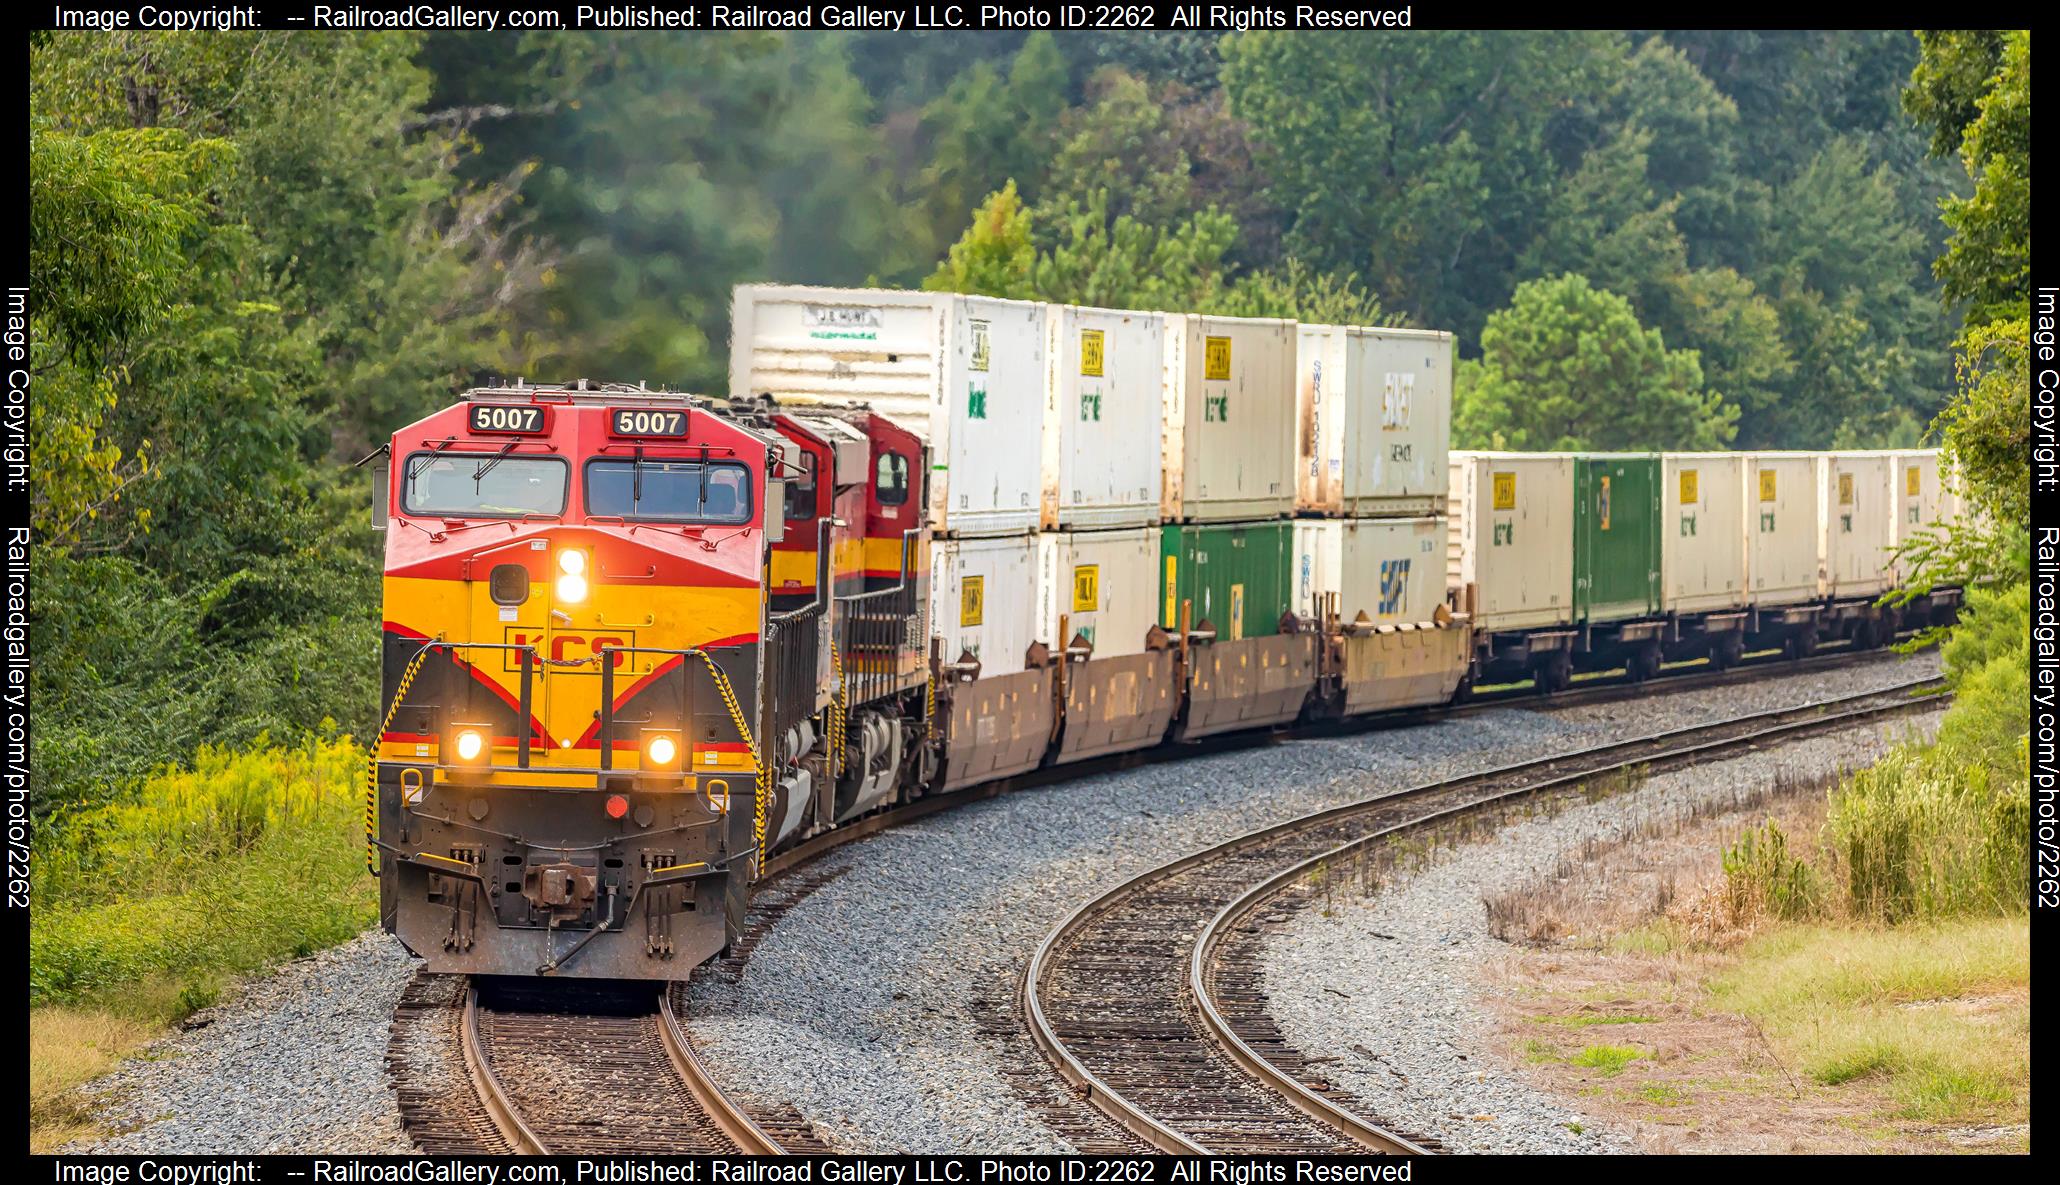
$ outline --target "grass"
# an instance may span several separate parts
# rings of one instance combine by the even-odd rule
[[[118,802],[50,819],[37,833],[30,932],[31,1144],[46,1149],[83,1133],[90,1114],[75,1091],[191,1013],[213,1003],[232,980],[346,940],[376,920],[377,884],[365,873],[362,828],[364,753],[345,737],[290,748],[202,749],[190,768],[161,771]]]
[[[1825,1086],[1864,1082],[1881,1088],[1894,1100],[1897,1118],[1930,1122],[2014,1121],[2029,1112],[2029,935],[2027,918],[1967,918],[1895,927],[1788,926],[1747,942],[1738,963],[1710,983],[1715,1001],[1760,1023],[1798,1072]]]
[[[1622,1072],[1630,1062],[1646,1055],[1633,1047],[1605,1045],[1593,1045],[1585,1048],[1571,1059],[1572,1064],[1594,1069],[1607,1076],[1613,1076]]]
[[[1603,1015],[1580,1014],[1567,1016],[1543,1016],[1534,1018],[1537,1023],[1546,1023],[1570,1027],[1583,1027],[1601,1025],[1652,1023],[1656,1021],[1655,1017],[1641,1014],[1619,1015]]]

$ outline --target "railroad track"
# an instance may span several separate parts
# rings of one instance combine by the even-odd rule
[[[1946,694],[1936,680],[1929,680],[1607,744],[1390,793],[1265,828],[1164,864],[1083,904],[1053,930],[1032,958],[1023,979],[1022,1008],[1033,1039],[1059,1073],[1091,1105],[1158,1150],[1176,1153],[1309,1154],[1418,1153],[1433,1149],[1392,1130],[1301,1062],[1267,1021],[1255,975],[1224,958],[1225,938],[1274,895],[1359,849],[1500,803],[1577,786],[1634,769],[1690,764],[1731,751],[1937,703]]]
[[[547,984],[463,981],[457,977],[420,975],[404,995],[388,1057],[401,1099],[403,1123],[426,1152],[545,1155],[771,1154],[826,1151],[797,1114],[790,1123],[762,1124],[718,1089],[699,1061],[678,1020],[680,985],[597,986],[553,981]]]

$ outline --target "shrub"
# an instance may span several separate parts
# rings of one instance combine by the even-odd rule
[[[1736,844],[1726,849],[1722,858],[1728,904],[1734,924],[1765,914],[1784,920],[1797,920],[1818,915],[1822,905],[1819,885],[1810,864],[1789,852],[1786,834],[1771,817],[1758,828],[1745,832]]]

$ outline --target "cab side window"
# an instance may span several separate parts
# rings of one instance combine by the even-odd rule
[[[875,497],[881,506],[901,506],[909,500],[909,466],[906,456],[895,452],[884,452],[879,456],[876,466]]]

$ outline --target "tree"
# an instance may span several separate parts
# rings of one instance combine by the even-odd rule
[[[1986,89],[1973,101],[1975,116],[1964,125],[1958,149],[1975,189],[1971,197],[1946,199],[1943,220],[1952,233],[1945,254],[1936,261],[1935,270],[1949,299],[1967,302],[1966,323],[1971,326],[2025,316],[2028,311],[2029,270],[2029,32],[2020,30],[2005,36],[1995,71],[1986,80]],[[1959,113],[1956,106],[1938,117],[1951,119]]]
[[[1520,284],[1509,307],[1490,315],[1482,334],[1482,358],[1464,368],[1455,413],[1455,443],[1463,446],[1542,450],[1687,450],[1725,447],[1735,432],[1737,409],[1706,388],[1695,351],[1666,349],[1661,332],[1640,325],[1628,299],[1594,287],[1580,274]]]
[[[1032,299],[1035,289],[1036,250],[1031,239],[1032,217],[1017,192],[1013,179],[988,197],[974,213],[971,223],[923,285],[928,290],[977,294],[1014,299]]]

